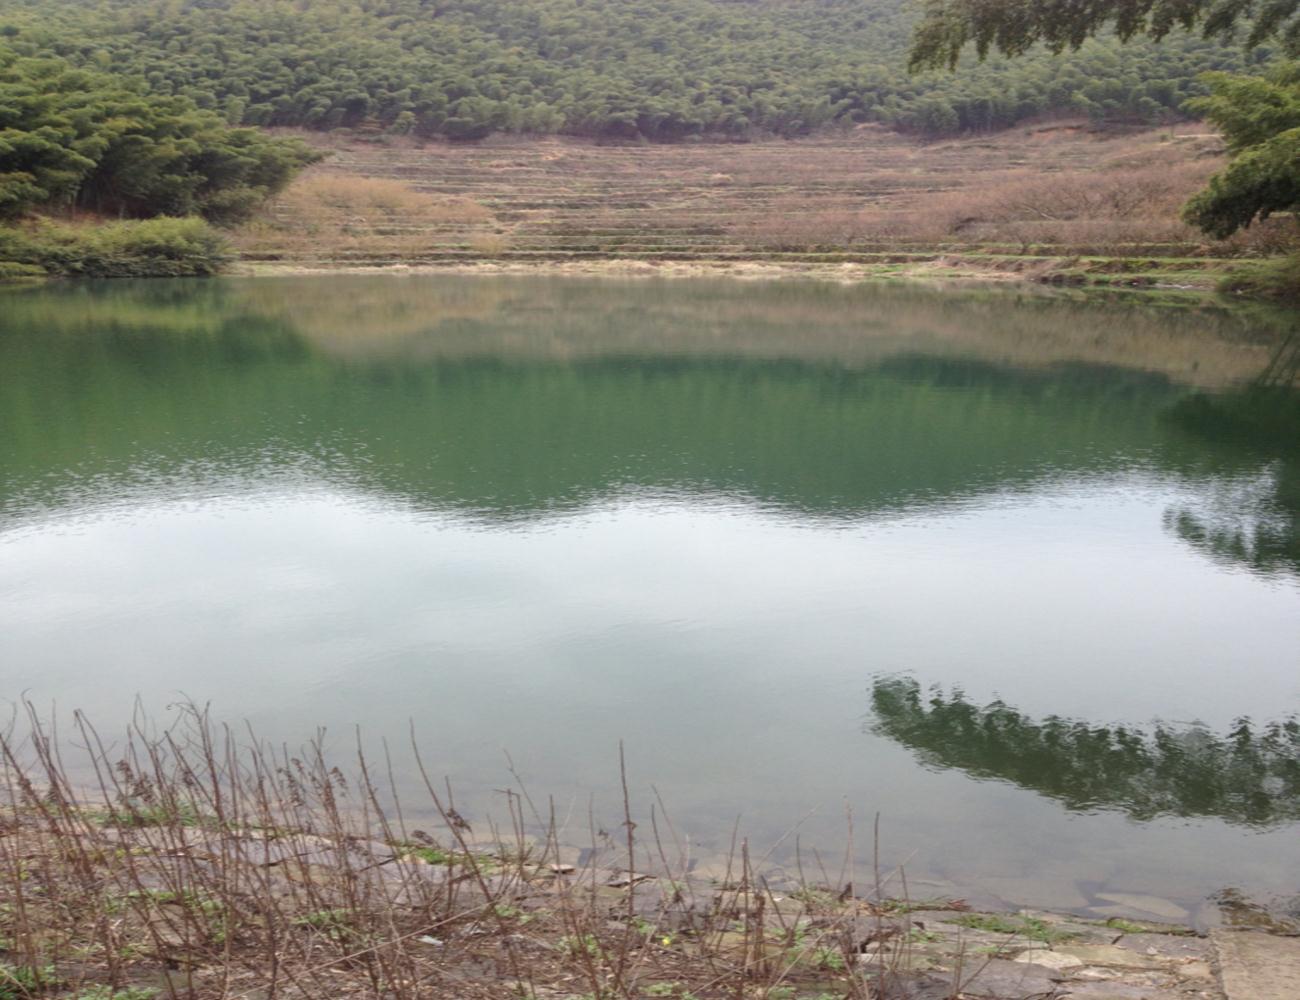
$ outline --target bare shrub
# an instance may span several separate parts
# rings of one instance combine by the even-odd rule
[[[735,837],[723,870],[709,883],[691,877],[691,845],[680,836],[657,797],[644,827],[636,824],[621,748],[622,808],[616,836],[599,831],[591,818],[589,847],[580,853],[562,845],[554,804],[537,805],[522,785],[505,791],[505,825],[458,813],[449,783],[431,778],[412,738],[411,754],[429,799],[415,808],[398,800],[388,748],[378,765],[358,750],[349,774],[325,757],[319,742],[294,751],[215,724],[198,707],[186,706],[169,726],[138,718],[121,740],[104,740],[81,714],[64,740],[28,704],[24,720],[0,736],[0,915],[6,996],[97,995],[128,989],[187,998],[366,996],[388,1000],[494,1000],[580,991],[599,1000],[668,995],[650,985],[676,983],[670,994],[703,998],[780,996],[815,986],[858,1000],[899,996],[912,939],[909,903],[884,896],[888,877],[874,866],[871,900],[853,891],[852,834],[836,881],[816,854],[796,864],[815,863],[822,879],[773,886],[747,841]],[[963,976],[959,952],[951,993],[959,992]],[[927,908],[965,906],[929,901]]]
[[[788,197],[774,202],[766,215],[734,230],[748,242],[774,249],[800,249],[816,247],[836,248],[849,247],[870,235],[877,235],[878,231],[868,213],[848,207],[809,207],[807,199]]]
[[[831,207],[810,192],[778,199],[767,213],[735,225],[731,231],[757,247],[870,247],[875,244],[965,247],[992,245],[1023,251],[1036,248],[1056,253],[1121,252],[1167,246],[1179,252],[1238,252],[1239,242],[1210,247],[1199,233],[1179,219],[1182,205],[1222,163],[1221,145],[1214,135],[1136,135],[1091,139],[1076,128],[1054,127],[1026,133],[1017,149],[1004,137],[982,140],[956,140],[916,149],[909,169],[881,165],[862,175],[860,204]],[[1000,166],[991,161],[1001,153]]]
[[[908,209],[890,214],[891,229],[915,240],[955,240],[972,243],[1044,244],[1065,247],[1102,247],[1136,243],[1200,242],[1197,232],[1180,221],[1179,211],[1185,199],[1203,183],[1213,167],[1194,161],[1160,166],[1046,172],[1023,169],[974,178],[969,186],[923,196]]]

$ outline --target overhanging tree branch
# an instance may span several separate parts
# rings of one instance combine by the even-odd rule
[[[923,18],[915,33],[908,64],[914,70],[955,66],[962,51],[972,42],[981,60],[991,51],[1014,56],[1041,42],[1054,52],[1079,47],[1087,38],[1109,28],[1123,40],[1144,35],[1158,40],[1177,28],[1200,30],[1207,37],[1233,41],[1244,27],[1246,44],[1253,46],[1276,38],[1290,54],[1300,54],[1300,0],[928,0]]]

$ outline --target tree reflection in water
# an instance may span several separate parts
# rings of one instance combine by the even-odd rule
[[[873,730],[914,751],[925,766],[937,769],[957,768],[976,778],[1007,781],[1056,800],[1072,811],[1121,810],[1133,819],[1148,820],[1163,816],[1219,818],[1233,824],[1266,827],[1300,819],[1300,720],[1294,717],[1259,725],[1243,717],[1224,735],[1199,725],[1175,726],[1156,724],[1148,731],[1128,726],[1105,726],[1054,716],[1037,721],[998,700],[982,707],[968,702],[959,690],[947,695],[935,688],[926,695],[913,678],[879,678],[872,686]]]
[[[1300,387],[1300,335],[1294,333],[1282,342],[1263,372],[1239,390],[1217,394],[1197,393],[1178,402],[1169,414],[1176,425],[1206,442],[1239,451],[1243,448],[1267,461],[1267,482],[1250,496],[1235,491],[1209,492],[1210,502],[1200,509],[1174,508],[1165,513],[1165,525],[1184,541],[1215,559],[1242,565],[1258,573],[1300,575]]]

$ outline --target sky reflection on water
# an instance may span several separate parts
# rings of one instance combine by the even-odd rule
[[[1175,419],[1181,401],[1202,390],[1229,404],[1280,343],[1264,318],[1211,311],[1176,314],[920,290],[457,279],[383,283],[336,280],[44,289],[10,299],[0,341],[0,674],[6,694],[87,709],[102,726],[124,718],[137,692],[156,709],[181,692],[278,740],[303,739],[325,724],[346,753],[353,723],[375,737],[402,734],[413,719],[436,771],[454,776],[469,809],[488,809],[509,749],[531,784],[581,811],[612,794],[616,743],[625,739],[640,787],[654,783],[704,850],[723,848],[737,813],[757,839],[774,839],[806,811],[805,842],[839,843],[843,804],[884,817],[887,855],[937,883],[1043,904],[1106,888],[1143,889],[1190,903],[1227,883],[1277,890],[1295,863],[1295,742],[1282,733],[1252,798],[1232,794],[1232,728],[1243,717],[1260,733],[1300,708],[1297,456],[1271,443],[1219,437]],[[1191,758],[1149,749],[1188,731],[1207,734]],[[1091,746],[1115,794],[1085,786]],[[350,301],[377,305],[364,324]]]

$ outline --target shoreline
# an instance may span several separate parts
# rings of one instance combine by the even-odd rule
[[[1228,272],[1220,266],[1180,274],[1179,282],[1130,271],[1127,258],[1094,259],[1093,265],[1081,267],[1078,258],[1063,257],[987,259],[939,252],[907,263],[804,263],[776,260],[650,260],[643,258],[520,261],[489,258],[440,262],[330,263],[236,259],[220,271],[200,279],[353,276],[415,277],[445,275],[468,277],[544,277],[616,279],[720,279],[741,282],[818,282],[845,286],[898,283],[923,284],[939,289],[1000,289],[1039,293],[1129,297],[1138,302],[1164,299],[1163,304],[1213,303],[1223,305],[1250,305],[1286,309],[1289,304],[1271,296],[1221,291],[1218,283]],[[0,289],[46,284],[82,283],[86,281],[153,280],[179,276],[160,274],[91,278],[56,275],[0,276]],[[1217,260],[1204,263],[1223,265],[1236,262]]]
[[[728,850],[703,867],[665,814],[637,824],[622,763],[622,823],[590,824],[588,847],[576,847],[560,832],[553,805],[511,788],[505,824],[457,812],[450,786],[434,782],[413,747],[429,801],[417,809],[400,805],[391,768],[358,756],[347,775],[313,742],[292,753],[218,726],[194,705],[161,736],[139,723],[107,745],[83,718],[74,727],[90,789],[83,789],[50,741],[0,733],[0,962],[14,1000],[56,995],[81,1000],[253,1000],[364,997],[388,1000],[925,1000],[1010,1000],[1062,994],[1099,1000],[1288,1000],[1269,985],[1300,973],[1300,918],[1223,893],[1221,927],[1202,929],[1138,916],[1155,899],[1114,893],[1115,911],[1090,917],[1036,909],[981,910],[960,897],[918,895],[901,870],[866,865],[860,882],[850,866],[831,876],[815,851],[798,854],[794,871],[773,868],[736,832]],[[50,731],[28,707],[35,734]]]
[[[1126,259],[1114,258],[1097,271],[1080,270],[1077,258],[1054,257],[981,259],[963,254],[917,254],[918,260],[900,263],[895,255],[880,255],[892,259],[878,263],[807,263],[773,260],[724,260],[660,261],[641,258],[517,261],[497,259],[466,261],[359,264],[238,260],[222,275],[228,277],[271,277],[347,275],[423,276],[443,274],[471,276],[544,276],[640,278],[725,278],[743,281],[821,281],[848,285],[895,281],[926,282],[942,286],[967,287],[989,286],[1090,292],[1173,293],[1224,301],[1267,301],[1224,296],[1216,291],[1211,268],[1198,273],[1194,279],[1180,282],[1163,282],[1147,275],[1131,274],[1119,266]]]
[[[1268,975],[1299,967],[1300,927],[1283,921],[1268,926],[1248,903],[1240,906],[1241,919],[1210,930],[1120,915],[1098,920],[1039,909],[978,910],[959,898],[917,898],[883,889],[898,882],[877,872],[866,890],[837,881],[771,883],[742,840],[723,870],[701,875],[673,871],[673,841],[638,850],[629,824],[625,846],[614,836],[588,850],[561,845],[553,835],[534,840],[518,825],[491,843],[478,842],[453,808],[441,806],[445,823],[436,836],[398,824],[371,831],[327,803],[346,783],[329,772],[315,774],[319,759],[308,762],[300,777],[325,796],[307,807],[318,825],[301,829],[196,814],[186,803],[126,798],[114,809],[71,803],[56,791],[21,795],[4,809],[0,853],[26,870],[21,920],[0,948],[0,970],[32,997],[73,985],[78,998],[317,996],[373,996],[470,1000],[511,996],[560,1000],[757,997],[767,1000],[837,1000],[848,997],[1020,999],[1028,995],[1165,1000],[1282,1000],[1268,991]],[[97,888],[72,928],[43,922],[44,910],[90,879]],[[151,777],[129,766],[120,772],[139,787]],[[109,940],[119,954],[103,956]]]

